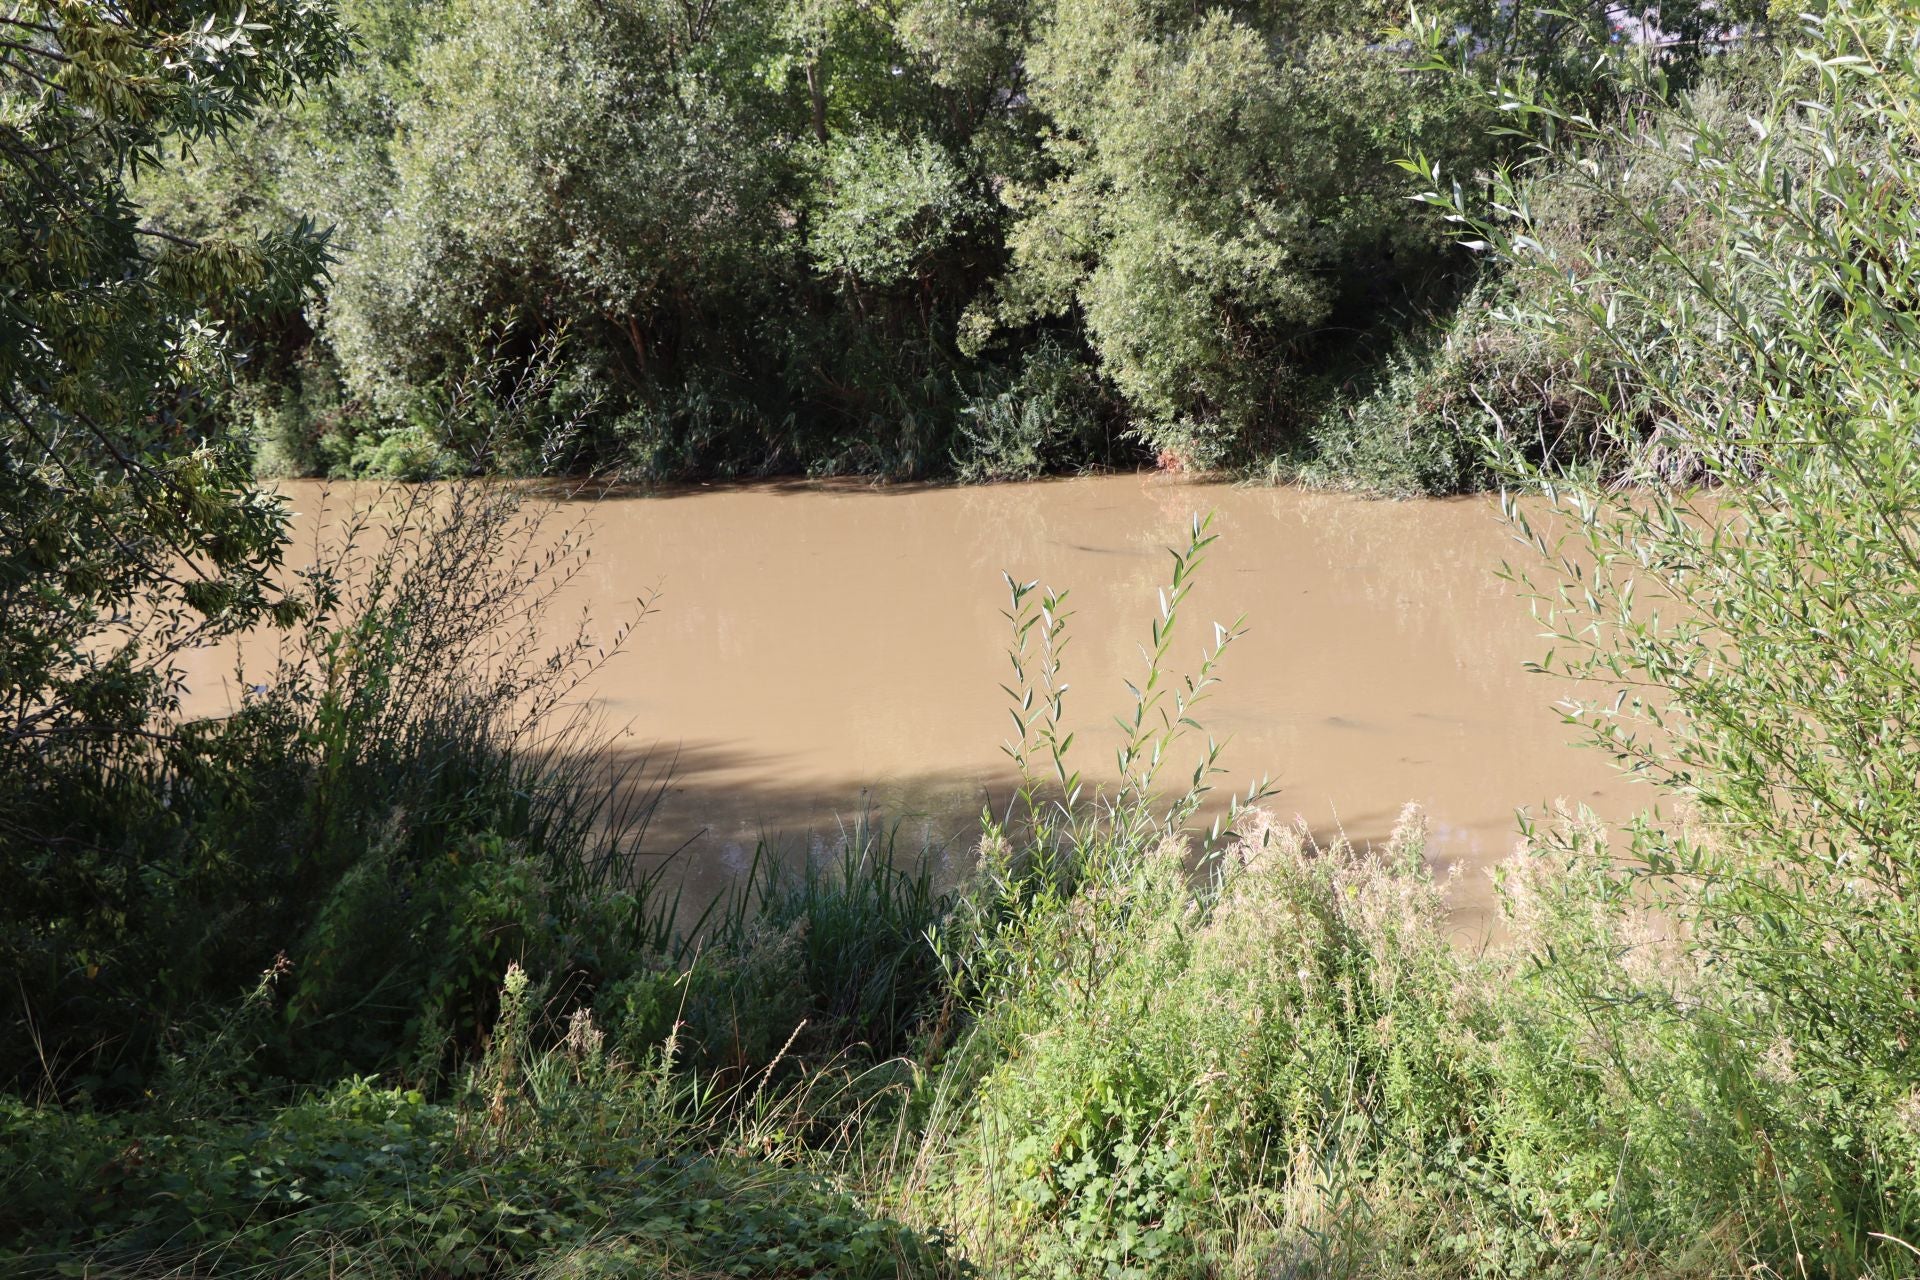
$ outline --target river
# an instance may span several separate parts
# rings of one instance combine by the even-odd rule
[[[703,897],[746,866],[762,838],[790,857],[830,847],[863,809],[898,824],[899,845],[935,845],[955,867],[967,857],[981,808],[1008,800],[1005,574],[1071,591],[1068,720],[1082,729],[1074,754],[1091,779],[1108,777],[1127,692],[1170,560],[1195,513],[1213,512],[1219,538],[1199,576],[1173,657],[1190,669],[1215,622],[1245,615],[1248,630],[1223,662],[1224,681],[1198,718],[1226,744],[1224,786],[1243,787],[1264,773],[1278,789],[1268,807],[1359,843],[1383,840],[1405,802],[1424,805],[1432,822],[1431,861],[1464,868],[1454,893],[1464,927],[1486,920],[1487,868],[1513,848],[1516,808],[1564,800],[1618,819],[1639,799],[1594,751],[1577,748],[1553,706],[1567,689],[1523,668],[1547,647],[1515,589],[1496,575],[1503,560],[1527,561],[1487,498],[1390,502],[1294,489],[1206,486],[1156,474],[1104,476],[967,489],[793,483],[720,486],[565,503],[561,518],[587,519],[593,557],[559,605],[616,620],[639,594],[657,592],[657,609],[586,689],[622,751],[672,769],[664,800],[647,834],[651,853],[679,848],[690,897]],[[355,501],[354,486],[285,485],[298,514],[295,547],[309,546],[315,512]],[[230,659],[192,668],[189,708],[214,710],[228,699]]]

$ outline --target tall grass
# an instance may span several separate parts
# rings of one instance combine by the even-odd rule
[[[0,1261],[17,1275],[373,1277],[444,1275],[749,1277],[823,1274],[867,1278],[946,1274],[939,1243],[865,1210],[855,1198],[798,1167],[795,1117],[818,1091],[769,1092],[748,1081],[724,1107],[677,1071],[671,1042],[635,1062],[622,1058],[584,1010],[571,1017],[565,1037],[544,1047],[536,1037],[542,1014],[525,971],[507,970],[488,1052],[438,1099],[359,1078],[235,1118],[96,1114],[0,1103]]]

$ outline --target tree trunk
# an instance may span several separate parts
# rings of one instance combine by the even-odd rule
[[[815,137],[823,146],[828,140],[826,116],[825,79],[820,56],[817,51],[807,64],[806,73],[807,84],[810,98],[812,126]]]

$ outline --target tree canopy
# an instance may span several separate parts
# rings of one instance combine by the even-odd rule
[[[644,476],[843,471],[983,477],[1152,456],[1212,467],[1319,453],[1360,467],[1349,411],[1402,357],[1423,361],[1479,269],[1405,189],[1392,161],[1413,152],[1472,173],[1512,151],[1483,87],[1515,76],[1601,111],[1656,79],[1682,84],[1710,62],[1712,22],[1747,21],[1751,7],[1665,5],[1669,46],[1625,41],[1609,5],[1554,12],[1484,0],[1450,0],[1418,15],[1458,56],[1453,74],[1428,70],[1404,6],[1370,0],[1173,5],[1153,0],[443,0],[352,0],[346,18],[361,35],[348,67],[326,89],[138,188],[157,223],[189,237],[231,215],[260,230],[307,218],[334,229],[340,264],[322,298],[251,322],[252,356],[232,411],[280,471],[315,472],[608,469]],[[447,439],[434,406],[465,370],[494,368],[509,386],[538,365],[550,423],[587,423],[558,448],[532,414],[529,439]],[[1464,462],[1421,464],[1422,485],[1458,483]]]
[[[212,148],[335,67],[347,51],[347,33],[323,0],[102,4],[71,0],[24,0],[0,16],[0,445],[0,773],[10,770],[16,752],[140,731],[150,711],[170,695],[164,655],[192,635],[234,630],[283,605],[268,582],[282,542],[280,510],[254,488],[249,443],[228,430],[223,398],[236,349],[234,317],[301,304],[323,269],[327,237],[310,222],[288,216],[259,231],[210,224],[188,235],[152,222],[135,201],[129,185],[182,151]]]

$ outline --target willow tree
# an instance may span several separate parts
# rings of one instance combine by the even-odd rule
[[[1613,1186],[1687,1186],[1683,1205],[1715,1204],[1714,1224],[1755,1223],[1747,1249],[1795,1262],[1804,1274],[1876,1274],[1907,1265],[1920,1159],[1920,787],[1920,274],[1911,215],[1920,177],[1920,7],[1836,0],[1775,61],[1763,92],[1675,95],[1634,116],[1590,116],[1548,96],[1504,104],[1554,137],[1524,164],[1496,170],[1484,206],[1464,184],[1438,183],[1423,197],[1456,221],[1516,282],[1502,321],[1546,349],[1580,352],[1553,375],[1603,457],[1623,459],[1640,486],[1622,502],[1609,473],[1539,461],[1492,411],[1485,423],[1518,483],[1544,489],[1549,507],[1509,510],[1537,565],[1521,575],[1552,646],[1541,666],[1575,689],[1569,720],[1669,807],[1633,823],[1623,849],[1598,847],[1583,823],[1541,832],[1540,844],[1573,871],[1577,906],[1612,932],[1554,942],[1538,972],[1569,1000],[1567,1030],[1584,1045],[1629,1045],[1637,1120],[1612,1098],[1591,1128],[1613,1144],[1601,1176]],[[1673,963],[1643,965],[1618,943],[1647,911],[1669,931]],[[1613,1218],[1644,1229],[1673,1206],[1611,1198]],[[1762,1092],[1760,1062],[1786,1063],[1794,1094]],[[1590,214],[1574,233],[1561,215],[1570,184]],[[1696,1089],[1661,1063],[1703,1062]],[[1781,1189],[1792,1182],[1799,1210],[1783,1215]]]
[[[284,541],[282,509],[252,485],[249,451],[207,409],[233,360],[226,334],[233,319],[305,294],[324,268],[325,237],[306,224],[253,235],[215,233],[191,240],[150,227],[128,190],[131,178],[212,139],[325,74],[344,52],[345,37],[327,0],[16,0],[0,18],[0,486],[0,777],[19,779],[50,752],[108,750],[153,733],[154,717],[177,695],[170,656],[195,639],[231,632],[289,608],[269,584]]]

